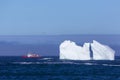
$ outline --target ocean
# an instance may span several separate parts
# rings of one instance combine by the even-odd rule
[[[62,35],[56,36],[58,35],[34,36],[11,36],[7,35],[9,36],[0,36],[0,80],[120,80],[120,35]],[[101,43],[109,46],[113,49],[115,50],[115,54],[116,58],[114,61],[101,60],[95,61],[96,60],[82,61],[60,60],[59,59],[59,44],[65,40],[70,40],[76,42],[77,45],[83,45],[84,42],[92,42],[92,40],[96,40]],[[39,54],[42,57],[38,58],[22,58],[21,56],[25,55],[29,52],[31,52]]]
[[[103,61],[105,60],[97,61],[92,60],[88,61],[78,61],[62,60],[58,60],[60,59],[56,56],[46,56],[39,58],[23,58],[20,56],[1,56],[0,59],[0,80],[120,80],[120,57],[117,57],[116,60],[112,61]]]

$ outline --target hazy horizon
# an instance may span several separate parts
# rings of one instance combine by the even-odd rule
[[[76,42],[76,44],[80,45],[82,46],[84,42],[93,42],[91,41],[96,40],[101,43],[107,45],[111,47],[116,50],[116,55],[120,55],[120,49],[119,51],[120,45],[120,35],[63,35],[65,36],[61,35],[51,35],[33,36],[35,35],[29,36],[31,35],[27,36],[23,35],[19,36],[18,35],[12,36],[13,35],[5,36],[1,36],[0,34],[0,56],[4,55],[9,56],[7,55],[16,56],[20,55],[19,56],[27,54],[28,52],[32,52],[37,53],[43,56],[58,56],[59,54],[59,45],[65,40],[70,40]]]

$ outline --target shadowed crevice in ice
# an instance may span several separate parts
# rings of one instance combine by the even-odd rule
[[[90,55],[92,61],[93,59],[93,52],[90,44]]]

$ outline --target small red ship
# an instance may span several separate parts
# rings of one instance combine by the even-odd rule
[[[41,57],[37,54],[29,53],[27,55],[21,56],[24,58],[37,58]]]

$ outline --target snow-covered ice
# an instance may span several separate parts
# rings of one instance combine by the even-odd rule
[[[82,48],[82,46],[78,46],[75,42],[69,40],[65,40],[62,44],[61,42],[60,49],[60,59],[74,60],[90,60],[90,54],[89,47],[89,43],[85,43],[83,46]]]
[[[91,43],[91,47],[93,54],[93,60],[114,60],[114,57],[115,51],[108,46],[106,45],[104,45],[94,40],[93,39],[93,43]]]
[[[115,51],[108,46],[102,44],[94,40],[93,39],[93,43],[84,43],[83,48],[82,46],[78,46],[75,42],[68,40],[66,40],[60,44],[60,53],[59,57],[60,59],[69,60],[92,60],[90,59],[95,60],[114,60]],[[90,57],[90,47],[92,51],[91,55],[92,54],[94,56]]]

